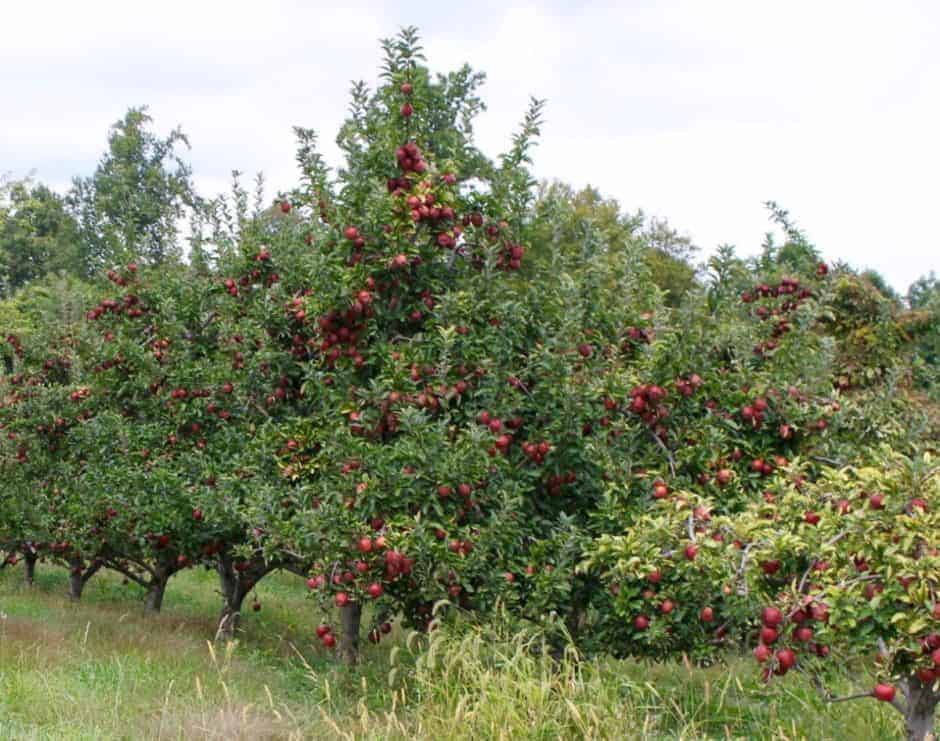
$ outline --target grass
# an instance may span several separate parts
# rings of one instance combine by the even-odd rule
[[[435,739],[691,739],[714,738],[783,739],[860,739],[901,737],[900,715],[872,700],[828,706],[800,679],[778,683],[771,691],[759,684],[752,661],[734,658],[729,665],[702,669],[682,663],[659,665],[609,659],[555,664],[531,651],[526,639],[490,630],[437,631],[430,640],[397,631],[379,646],[365,645],[362,665],[354,672],[345,671],[310,635],[321,619],[296,576],[271,576],[258,587],[263,610],[245,616],[244,634],[236,645],[209,645],[219,604],[213,573],[189,571],[172,579],[160,617],[145,617],[138,588],[106,573],[89,582],[80,605],[67,602],[65,571],[40,565],[35,588],[24,588],[18,568],[0,571],[0,739],[109,741],[113,739]]]

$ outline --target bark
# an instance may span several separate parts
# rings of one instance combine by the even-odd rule
[[[362,606],[357,602],[351,602],[340,608],[340,615],[341,633],[339,643],[339,650],[343,661],[350,666],[358,663],[359,653],[359,644]]]
[[[240,624],[241,608],[245,597],[249,591],[247,584],[235,570],[231,557],[227,554],[220,554],[216,565],[220,580],[223,603],[216,636],[217,640],[230,641],[234,638]]]
[[[934,733],[934,718],[937,705],[940,700],[940,694],[933,691],[932,684],[925,684],[915,677],[910,677],[901,685],[906,701],[903,710],[908,741],[933,741],[937,738]]]
[[[69,598],[73,601],[77,601],[81,599],[84,585],[86,581],[83,577],[83,565],[81,559],[70,559],[69,564],[70,569],[69,574]]]
[[[24,556],[24,580],[27,587],[33,586],[35,577],[35,569],[38,556],[27,547]]]
[[[161,609],[167,583],[173,572],[162,566],[158,566],[147,585],[147,592],[145,602],[145,612],[149,614],[159,613]]]

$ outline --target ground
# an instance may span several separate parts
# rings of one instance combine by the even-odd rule
[[[312,630],[321,620],[298,577],[278,574],[264,581],[258,590],[261,612],[248,611],[240,641],[227,647],[210,644],[219,600],[214,572],[188,571],[171,580],[161,616],[144,616],[140,590],[107,573],[90,581],[80,605],[66,600],[66,571],[41,563],[34,588],[23,587],[20,566],[0,571],[0,739],[108,741],[112,739],[425,739],[592,739],[621,738],[876,739],[900,737],[899,714],[869,699],[827,707],[804,681],[788,679],[770,691],[759,684],[753,662],[744,657],[706,670],[683,664],[652,665],[603,659],[557,667],[526,652],[519,640],[496,640],[486,631],[466,631],[457,637],[440,630],[429,653],[425,644],[399,630],[377,647],[365,644],[362,667],[350,674],[316,640]]]

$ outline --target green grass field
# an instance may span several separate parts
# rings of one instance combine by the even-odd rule
[[[710,669],[609,660],[553,663],[526,650],[524,641],[483,631],[437,632],[431,642],[397,632],[379,646],[365,644],[362,666],[350,673],[311,637],[321,618],[297,577],[275,574],[258,588],[263,610],[247,614],[240,642],[226,646],[209,646],[219,602],[215,573],[187,572],[171,580],[162,616],[144,617],[139,589],[109,574],[91,580],[80,605],[67,602],[65,571],[40,564],[36,587],[25,589],[19,567],[0,572],[0,739],[87,740],[134,739],[589,739],[600,738],[879,739],[901,737],[900,715],[871,700],[827,706],[804,680],[790,678],[769,690],[759,684],[752,660],[739,659]]]

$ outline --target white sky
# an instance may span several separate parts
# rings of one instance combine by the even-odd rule
[[[827,257],[877,269],[901,292],[918,276],[940,268],[940,238],[935,227],[940,173],[940,0],[789,0],[625,0],[619,3],[354,3],[333,7],[311,2],[168,0],[154,4],[111,0],[2,2],[0,14],[0,173],[28,174],[64,189],[73,174],[89,174],[106,145],[107,128],[131,105],[148,104],[160,133],[180,123],[194,145],[190,156],[201,191],[210,194],[227,190],[230,170],[264,171],[272,190],[295,183],[292,124],[317,128],[330,161],[339,161],[333,139],[346,110],[350,79],[376,82],[380,57],[377,40],[410,23],[420,27],[432,71],[447,71],[466,61],[489,76],[482,93],[490,109],[478,122],[478,142],[492,156],[505,148],[531,94],[549,99],[541,147],[536,152],[536,175],[596,186],[626,207],[666,217],[707,251],[725,241],[753,254],[769,227],[762,201],[774,199],[787,208]]]

